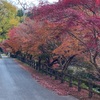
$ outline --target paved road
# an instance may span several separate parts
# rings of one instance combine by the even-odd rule
[[[4,55],[2,59],[0,59],[0,100],[77,100],[77,99],[71,96],[59,96],[55,93],[54,92],[43,87],[32,78],[31,74],[19,67],[19,63],[18,65],[13,59],[5,57]]]

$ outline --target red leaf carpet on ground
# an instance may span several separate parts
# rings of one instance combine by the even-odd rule
[[[25,64],[17,60],[18,64],[19,62],[20,67],[29,72],[30,72],[34,79],[43,86],[44,86],[44,87],[56,92],[58,94],[63,96],[72,95],[76,97],[77,98],[79,98],[79,100],[96,100],[100,100],[100,96],[93,94],[95,95],[91,98],[93,99],[89,99],[88,96],[88,91],[82,89],[81,93],[80,91],[79,93],[76,86],[70,88],[67,82],[65,82],[62,84],[59,80],[55,80],[49,76],[38,72],[32,68]]]

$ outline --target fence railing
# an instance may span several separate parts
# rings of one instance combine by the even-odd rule
[[[39,67],[35,61],[32,61],[28,59],[24,59],[20,56],[16,57],[21,61],[28,64],[29,65],[33,68],[38,71],[42,71],[40,72],[50,75],[51,78],[52,76],[56,79],[55,80],[59,79],[61,82],[62,83],[65,81],[67,81],[69,85],[69,87],[73,87],[71,86],[76,85],[79,92],[82,90],[80,89],[85,89],[89,92],[88,93],[89,98],[92,98],[93,94],[97,94],[100,95],[100,88],[100,84],[96,84],[96,83],[89,79],[90,80],[81,79],[80,77],[76,77],[71,74],[68,74],[64,73],[60,70],[54,69],[50,67],[48,67],[45,63],[40,65]],[[93,90],[93,88],[94,86],[98,88],[99,90],[98,92]],[[82,87],[82,85],[83,83],[87,85],[87,88]],[[75,79],[75,83],[74,81]]]

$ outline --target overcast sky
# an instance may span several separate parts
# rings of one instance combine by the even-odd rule
[[[34,4],[34,5],[38,5],[38,3],[40,0],[20,0],[22,3],[26,3],[31,6]],[[14,3],[12,3],[19,7],[18,8],[21,8],[21,6],[20,5],[18,5],[18,0],[7,0]],[[53,2],[57,2],[58,0],[48,0],[48,2],[53,3]],[[44,2],[45,0],[43,0]],[[16,4],[15,4],[16,1]],[[46,0],[47,1],[47,0]]]

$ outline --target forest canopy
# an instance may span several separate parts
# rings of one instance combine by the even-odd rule
[[[3,43],[5,50],[5,52],[10,52],[14,54],[18,54],[18,52],[19,52],[25,55],[32,55],[32,56],[37,58],[41,55],[45,55],[47,57],[48,54],[49,61],[51,58],[53,61],[53,57],[55,54],[59,58],[64,57],[62,58],[66,61],[67,58],[76,57],[76,59],[79,59],[85,62],[85,61],[89,63],[92,67],[90,68],[95,70],[88,71],[100,77],[100,67],[98,63],[98,59],[100,58],[100,0],[59,0],[59,2],[53,4],[45,3],[40,3],[39,6],[35,6],[29,10],[29,16],[25,18],[24,22],[8,31],[8,35],[9,39],[5,40]]]

